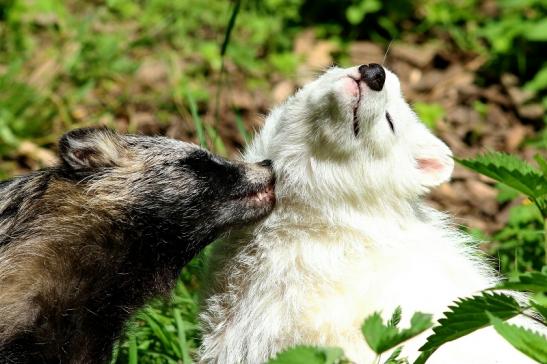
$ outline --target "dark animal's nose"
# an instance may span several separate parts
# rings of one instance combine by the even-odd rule
[[[272,166],[272,161],[268,159],[267,159],[265,160],[264,160],[260,162],[258,162],[258,165],[264,167],[268,167],[268,168]]]
[[[362,79],[366,84],[369,88],[375,91],[381,91],[385,82],[385,72],[382,66],[376,63],[372,63],[368,65],[361,65],[358,70],[359,70]]]

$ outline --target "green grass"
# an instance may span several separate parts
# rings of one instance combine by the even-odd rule
[[[296,64],[294,55],[283,62],[272,61],[267,54],[289,54],[292,37],[281,37],[284,18],[272,17],[261,7],[247,6],[243,12],[228,2],[200,0],[176,2],[165,0],[135,2],[127,0],[111,0],[99,3],[84,3],[76,1],[41,0],[31,4],[23,0],[0,2],[0,157],[7,159],[14,158],[13,152],[22,140],[29,140],[41,147],[52,148],[57,138],[66,130],[80,126],[103,124],[119,129],[137,132],[145,130],[133,116],[137,113],[150,115],[162,133],[175,120],[182,120],[187,135],[196,142],[225,154],[234,152],[217,135],[218,122],[235,122],[222,114],[222,120],[204,119],[203,115],[214,106],[220,83],[218,75],[225,62],[230,69],[244,76],[238,87],[246,88],[246,83],[268,87],[264,76],[290,72]],[[233,84],[227,82],[222,87],[233,88]],[[236,19],[246,26],[237,28]]]
[[[203,269],[204,252],[187,265],[176,284],[170,300],[156,299],[147,307],[140,311],[128,326],[127,333],[120,343],[117,356],[112,363],[193,363],[192,359],[195,355],[200,342],[197,324],[199,277]]]

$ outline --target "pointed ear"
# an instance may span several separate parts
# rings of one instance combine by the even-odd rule
[[[74,170],[87,170],[96,168],[111,167],[119,165],[124,153],[124,148],[121,138],[114,132],[105,128],[84,128],[71,131],[62,136],[59,142],[59,150],[60,156],[64,162]]]
[[[454,162],[451,151],[447,145],[424,128],[422,132],[418,134],[418,139],[413,147],[413,154],[416,161],[416,165],[419,171],[422,185],[428,187],[434,187],[449,180],[452,174],[454,166]]]

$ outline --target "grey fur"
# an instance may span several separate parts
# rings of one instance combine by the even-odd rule
[[[274,202],[272,170],[266,163],[248,164],[232,162],[214,155],[194,145],[166,138],[117,134],[105,129],[79,129],[64,135],[59,144],[61,163],[54,167],[0,183],[0,363],[103,363],[109,360],[113,342],[119,337],[125,321],[152,296],[168,293],[182,267],[207,244],[231,227],[260,219],[271,211]]]

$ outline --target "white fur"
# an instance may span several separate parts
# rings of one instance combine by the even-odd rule
[[[212,255],[203,312],[201,316],[204,332],[201,361],[215,363],[261,363],[280,350],[296,344],[341,346],[350,359],[358,363],[372,363],[374,356],[362,337],[360,326],[367,315],[379,309],[387,318],[399,304],[403,308],[403,327],[415,311],[433,313],[437,319],[455,298],[473,294],[492,285],[496,280],[470,237],[459,232],[444,215],[424,205],[420,199],[429,189],[449,179],[453,166],[450,149],[425,128],[402,97],[398,78],[388,70],[383,91],[376,92],[361,84],[361,96],[352,91],[350,78],[360,77],[357,68],[344,69],[332,68],[270,113],[264,127],[246,153],[245,160],[253,162],[271,158],[277,176],[276,193],[279,202],[273,213],[257,226],[236,232],[216,246]],[[428,363],[447,364],[524,363],[531,362],[490,329],[483,330],[446,345],[433,355]],[[405,354],[414,359],[430,331],[407,343]],[[358,102],[357,116],[360,132],[356,138],[353,131],[353,111]],[[395,128],[394,134],[386,121],[386,110],[391,114]]]

